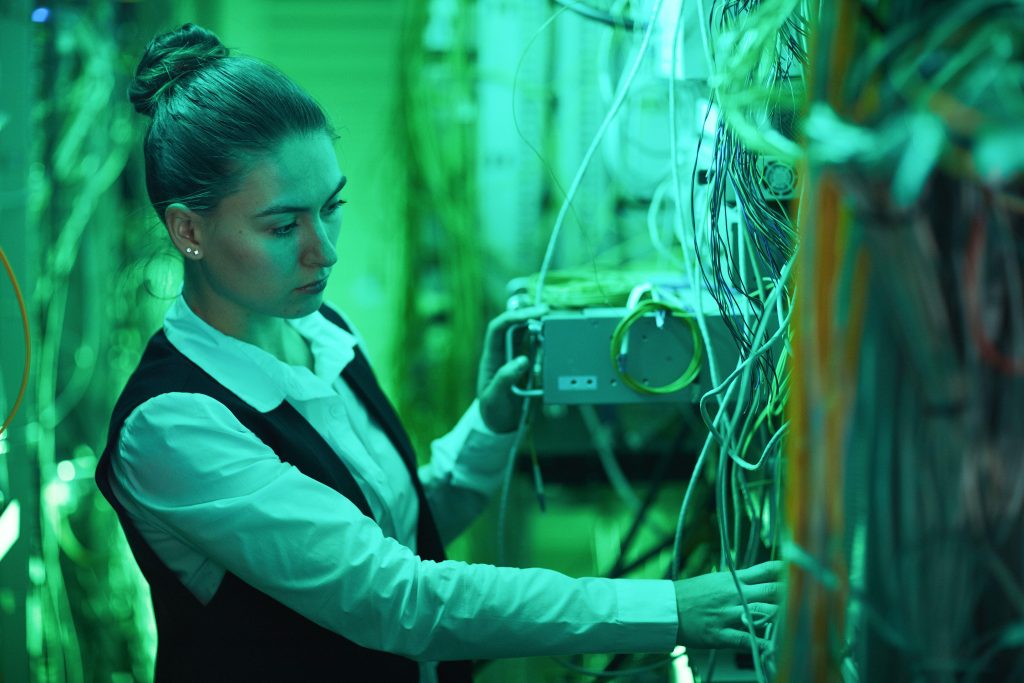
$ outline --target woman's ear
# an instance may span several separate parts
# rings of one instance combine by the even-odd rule
[[[198,257],[202,250],[203,233],[205,221],[202,216],[191,210],[182,203],[174,203],[165,208],[164,223],[169,235],[177,250],[187,257]]]

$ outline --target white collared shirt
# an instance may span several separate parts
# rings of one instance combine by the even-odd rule
[[[289,365],[257,347],[220,333],[195,315],[180,295],[165,316],[164,329],[170,343],[235,395],[263,413],[287,400],[319,433],[352,473],[380,524],[362,514],[346,497],[284,463],[218,401],[201,394],[169,393],[149,399],[128,416],[121,433],[119,455],[112,460],[113,490],[150,546],[202,603],[209,602],[227,571],[317,623],[363,646],[393,652],[421,661],[597,652],[667,652],[674,647],[678,623],[673,586],[669,581],[588,578],[577,580],[549,570],[421,560],[415,555],[418,502],[402,458],[339,374],[353,358],[358,339],[326,320],[319,312],[288,322],[310,343],[315,370]],[[431,462],[418,471],[443,538],[449,540],[480,509],[499,484],[515,436],[488,431],[475,402],[451,432],[431,444]],[[433,666],[423,666],[420,680],[433,680]]]

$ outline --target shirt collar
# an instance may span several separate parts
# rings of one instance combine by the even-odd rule
[[[209,325],[191,310],[180,293],[165,316],[163,329],[170,343],[223,386],[260,412],[267,412],[277,407],[286,399],[301,401],[333,395],[333,383],[355,355],[356,337],[328,321],[319,311],[301,318],[286,320],[309,342],[314,359],[315,375],[306,368],[289,365],[259,347],[224,334]]]

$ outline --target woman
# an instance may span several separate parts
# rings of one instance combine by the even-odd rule
[[[443,546],[472,520],[498,485],[518,419],[518,401],[509,388],[525,371],[524,361],[497,362],[506,326],[540,314],[538,309],[505,314],[490,325],[477,400],[451,433],[432,444],[432,463],[418,470],[406,434],[378,386],[347,321],[321,298],[327,279],[337,262],[345,180],[332,148],[332,131],[320,107],[288,78],[256,59],[230,55],[213,34],[192,23],[153,39],[139,65],[129,95],[137,111],[153,118],[144,144],[149,199],[185,261],[184,286],[114,408],[108,442],[96,474],[99,486],[116,510],[151,590],[159,636],[156,675],[158,681],[297,680],[469,681],[467,659],[592,652],[666,652],[678,643],[704,647],[742,647],[748,641],[732,576],[724,572],[677,582],[570,578],[548,570],[502,568],[444,560]],[[770,619],[775,613],[778,566],[774,562],[739,572],[752,614]]]

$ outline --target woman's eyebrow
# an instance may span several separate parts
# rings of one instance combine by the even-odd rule
[[[309,207],[296,206],[290,205],[279,205],[275,204],[253,215],[253,219],[281,213],[298,213],[310,211]],[[328,196],[328,201],[340,191],[347,184],[347,175],[342,177],[335,189]]]

